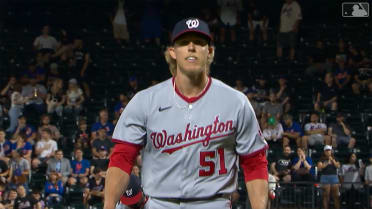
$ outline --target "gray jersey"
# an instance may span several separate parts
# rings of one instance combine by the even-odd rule
[[[125,108],[114,130],[113,140],[143,145],[142,156],[142,181],[144,193],[152,197],[165,198],[202,198],[212,196],[216,194],[233,192],[237,186],[238,164],[239,155],[249,155],[268,147],[263,138],[252,107],[245,95],[218,80],[210,78],[206,88],[195,101],[190,101],[179,93],[173,84],[172,78],[157,85],[137,93]]]

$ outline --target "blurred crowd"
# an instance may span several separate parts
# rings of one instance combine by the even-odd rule
[[[66,194],[73,189],[82,192],[84,205],[93,205],[102,203],[105,173],[114,144],[110,141],[114,127],[121,113],[134,94],[146,87],[139,84],[140,77],[131,76],[113,108],[101,107],[93,124],[86,120],[87,102],[92,96],[90,81],[87,77],[93,61],[91,54],[84,44],[84,37],[74,36],[64,29],[50,31],[53,26],[45,25],[41,30],[41,34],[34,39],[33,46],[34,53],[22,72],[10,76],[7,83],[1,86],[0,119],[0,208],[46,208],[66,201]],[[322,38],[318,40],[312,50],[306,51],[306,68],[303,72],[312,80],[320,81],[312,98],[311,107],[304,120],[298,121],[298,111],[293,94],[295,87],[285,74],[274,80],[263,74],[250,79],[249,86],[244,83],[249,79],[237,78],[234,88],[244,93],[250,101],[260,123],[262,134],[272,149],[283,150],[269,163],[270,181],[283,183],[298,182],[321,182],[323,191],[323,207],[328,208],[329,199],[333,198],[336,208],[340,208],[339,191],[356,198],[372,185],[372,155],[367,159],[358,159],[358,139],[353,136],[353,131],[339,105],[341,96],[359,99],[372,98],[372,66],[371,56],[366,49],[340,38],[336,47],[329,47]],[[253,0],[244,3],[240,0],[217,0],[214,7],[204,9],[199,17],[207,21],[214,36],[215,43],[222,47],[227,44],[235,44],[237,40],[236,28],[248,28],[250,42],[259,39],[264,48],[269,42],[268,35],[269,19],[262,6]],[[279,29],[276,38],[276,64],[288,59],[291,63],[296,61],[296,51],[297,35],[302,17],[300,4],[293,0],[286,0],[281,8]],[[162,31],[161,12],[156,1],[148,1],[144,9],[145,11],[139,25],[141,36],[145,43],[160,45]],[[128,23],[126,4],[123,0],[119,0],[115,11],[111,17],[114,38],[120,46],[125,47],[130,44],[133,36],[127,27]],[[72,136],[64,136],[61,132],[61,125],[66,118],[77,127]],[[133,169],[133,174],[140,177],[141,157],[138,157],[137,162]],[[337,159],[334,154],[344,148],[349,156],[345,159]],[[30,184],[37,175],[44,180],[40,186]],[[312,150],[320,150],[321,158],[312,159]],[[240,22],[243,8],[247,13],[246,22]],[[288,58],[283,55],[283,48],[289,48]],[[326,120],[325,114],[333,116],[335,120]],[[271,187],[270,197],[274,197],[275,189]],[[351,204],[358,200],[345,198]],[[66,146],[71,146],[71,152],[66,153]],[[151,85],[157,84],[154,80]]]

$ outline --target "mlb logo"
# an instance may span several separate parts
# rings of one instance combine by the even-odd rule
[[[344,2],[346,3],[342,3],[342,16],[345,17],[369,17],[369,3],[367,2]]]

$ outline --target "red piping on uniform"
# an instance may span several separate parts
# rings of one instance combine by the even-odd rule
[[[189,98],[183,95],[178,89],[175,83],[175,79],[173,76],[172,82],[175,87],[175,90],[178,95],[184,100],[188,103],[192,103],[196,101],[202,97],[208,90],[211,85],[212,80],[211,77],[208,77],[208,79],[209,79],[206,87],[203,91],[202,93],[195,97],[191,97]]]

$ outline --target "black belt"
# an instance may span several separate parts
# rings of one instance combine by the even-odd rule
[[[210,197],[202,198],[164,198],[150,197],[152,198],[160,200],[165,201],[176,203],[186,202],[203,201],[209,201],[214,200],[218,198],[224,198],[229,199],[231,198],[231,194],[227,194],[228,193],[224,194],[217,194]]]

